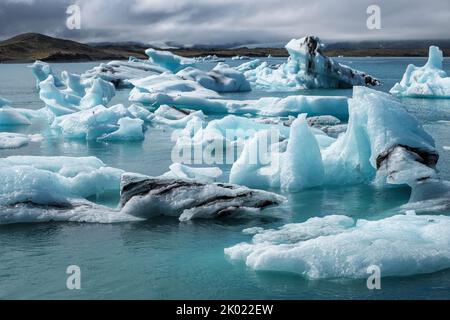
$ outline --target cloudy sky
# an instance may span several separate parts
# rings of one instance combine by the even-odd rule
[[[83,41],[174,41],[184,44],[198,43],[209,44],[254,42],[258,43],[281,42],[291,38],[312,34],[327,40],[414,39],[449,39],[450,0],[279,0],[0,0],[0,40],[24,32],[36,32]],[[78,4],[81,9],[81,30],[69,30],[66,26],[66,8],[72,4]],[[368,5],[377,4],[381,9],[381,30],[369,30],[366,25]]]

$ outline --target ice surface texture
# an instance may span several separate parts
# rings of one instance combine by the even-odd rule
[[[296,90],[310,88],[350,88],[357,85],[367,85],[374,86],[380,83],[377,79],[360,71],[354,70],[347,66],[340,64],[322,54],[323,45],[317,37],[312,36],[308,36],[303,38],[291,40],[286,46],[289,56],[288,61],[276,68],[272,68],[266,63],[261,64],[255,68],[256,63],[245,65],[237,69],[249,69],[244,73],[248,80],[259,89],[274,91],[281,91]]]
[[[438,216],[397,215],[376,221],[358,220],[345,216],[332,215],[321,218],[312,218],[303,223],[287,224],[276,230],[251,230],[255,235],[250,243],[242,243],[225,249],[225,254],[233,260],[243,260],[248,267],[257,270],[292,272],[311,279],[338,278],[368,278],[367,268],[372,265],[379,266],[382,277],[399,276],[436,272],[450,267],[450,217]]]
[[[396,83],[390,91],[393,95],[405,97],[418,97],[441,98],[450,98],[450,78],[443,69],[443,53],[437,46],[430,46],[429,51],[429,57],[427,63],[422,67],[417,67],[411,64],[407,68],[400,83]]]

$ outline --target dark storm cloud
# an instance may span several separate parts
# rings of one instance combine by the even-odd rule
[[[345,0],[341,1],[331,0],[245,0],[60,0],[0,0],[0,37],[5,38],[12,35],[24,32],[38,32],[87,41],[143,41],[172,40],[184,43],[219,43],[243,41],[266,42],[284,41],[291,38],[314,34],[326,39],[346,40],[389,39],[448,38],[448,18],[450,14],[450,0]],[[65,26],[67,5],[78,3],[82,9],[82,29],[78,31],[68,30]],[[366,26],[366,8],[372,4],[377,4],[381,7],[382,30],[368,30]]]

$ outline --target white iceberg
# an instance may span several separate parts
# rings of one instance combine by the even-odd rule
[[[0,132],[0,149],[14,149],[22,147],[27,145],[31,142],[39,142],[43,140],[43,139],[42,135],[38,134],[29,135],[16,133],[4,132]]]
[[[97,140],[102,141],[139,141],[144,139],[144,134],[143,127],[144,121],[140,119],[135,119],[127,117],[118,119],[117,123],[120,127],[115,131],[111,132],[97,138]]]
[[[347,66],[341,64],[323,55],[322,51],[323,45],[317,37],[311,36],[298,39],[292,39],[286,46],[289,56],[288,61],[276,68],[272,68],[265,63],[244,73],[247,78],[256,87],[260,89],[278,91],[296,90],[310,88],[351,88],[352,86],[369,85],[373,86],[379,84],[378,80],[360,71],[354,70]]]
[[[153,63],[174,73],[175,73],[187,67],[192,66],[195,62],[195,60],[182,57],[174,54],[168,51],[163,51],[157,50],[150,48],[145,51],[145,55],[149,56],[149,60]]]
[[[120,177],[124,171],[105,166],[103,162],[94,157],[79,158],[63,157],[48,157],[14,156],[0,159],[0,173],[2,180],[0,187],[0,224],[22,222],[55,221],[100,222],[105,223],[136,220],[133,216],[123,216],[120,212],[92,203],[84,198],[98,195],[108,191],[118,191],[120,187]]]
[[[250,84],[242,73],[222,63],[218,63],[211,71],[203,71],[199,69],[191,67],[188,67],[178,72],[177,75],[184,79],[195,81],[206,88],[220,93],[225,92],[242,92],[251,91]]]
[[[101,79],[94,79],[90,81],[79,82],[77,77],[66,73],[64,77],[67,87],[64,89],[60,89],[55,86],[53,75],[39,83],[39,97],[45,104],[48,110],[57,116],[65,115],[80,111],[81,110],[91,108],[98,105],[105,105],[115,96],[115,90],[112,84]]]
[[[390,93],[397,96],[406,97],[411,97],[450,98],[450,78],[443,69],[443,53],[437,46],[430,46],[429,51],[429,57],[427,63],[422,67],[417,67],[409,63],[400,83],[396,83],[393,88],[391,88]]]
[[[450,268],[450,216],[437,216],[397,215],[376,221],[358,220],[345,216],[332,215],[321,218],[312,218],[303,223],[287,224],[276,230],[257,230],[250,243],[242,243],[225,249],[225,255],[234,260],[243,260],[248,267],[257,270],[289,272],[298,274],[310,279],[365,278],[369,277],[368,268],[374,265],[380,267],[381,277],[402,276],[430,273]]]
[[[139,102],[148,105],[159,106],[165,104],[177,106],[194,106],[205,102],[210,98],[218,98],[219,96],[217,92],[205,88],[196,82],[191,80],[185,80],[175,74],[165,73],[158,76],[150,76],[145,78],[132,80],[130,81],[134,87],[130,93],[130,101],[135,102]]]
[[[108,108],[100,105],[93,108],[62,116],[56,117],[53,122],[52,128],[60,130],[63,136],[68,139],[96,140],[107,139],[123,139],[127,140],[131,138],[135,139],[143,137],[143,126],[146,114],[141,109],[139,112],[139,106],[132,106],[127,108],[120,104]],[[143,115],[144,119],[136,119],[134,115]],[[138,121],[121,120],[128,117]],[[107,135],[117,132],[114,135],[110,136]]]

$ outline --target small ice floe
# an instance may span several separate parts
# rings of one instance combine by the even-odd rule
[[[241,56],[238,55],[234,56],[230,59],[233,60],[250,60],[251,58],[247,56]]]
[[[202,63],[212,63],[223,62],[226,60],[222,58],[220,58],[216,55],[206,55],[208,56],[203,56],[191,58],[197,63],[199,62]]]
[[[390,93],[397,96],[406,97],[450,98],[450,78],[443,69],[443,53],[437,46],[430,46],[429,51],[429,55],[427,63],[421,67],[417,67],[411,64],[409,64],[400,82],[395,84]]]
[[[244,261],[247,266],[255,270],[287,272],[295,273],[310,279],[363,278],[368,278],[368,267],[373,265],[381,267],[381,277],[406,276],[436,272],[450,267],[450,217],[429,215],[422,216],[410,214],[408,215],[398,215],[374,221],[360,219],[356,220],[346,216],[334,215],[310,219],[302,223],[287,224],[278,229],[254,230],[252,241],[238,244],[225,249],[225,255],[231,259]]]
[[[260,65],[261,65],[262,61],[260,59],[256,59],[248,62],[246,62],[234,68],[237,70],[241,72],[244,72],[255,69],[256,68]]]
[[[192,180],[205,183],[212,183],[217,181],[217,180],[223,173],[221,169],[217,167],[190,167],[186,165],[179,163],[174,163],[169,167],[170,171],[161,176],[165,178],[178,179]]]
[[[247,70],[244,73],[248,80],[256,87],[260,89],[275,91],[297,90],[308,88],[350,88],[363,85],[370,86],[380,85],[379,80],[363,72],[352,69],[335,61],[332,59],[323,55],[322,50],[323,46],[318,37],[308,36],[303,38],[291,40],[286,46],[289,56],[288,61],[275,68],[270,67],[266,62],[261,64],[255,68]]]
[[[31,142],[41,142],[43,139],[42,135],[38,134],[29,135],[16,133],[4,132],[0,132],[0,149],[14,149],[22,147],[27,145]]]
[[[157,216],[170,216],[177,217],[180,221],[184,221],[199,218],[212,218],[231,217],[240,218],[264,216],[261,210],[267,207],[282,203],[286,198],[274,193],[251,189],[237,185],[217,183],[203,183],[196,181],[180,179],[169,179],[161,177],[149,177],[133,174],[124,174],[122,177],[120,207],[123,214],[147,219]]]

